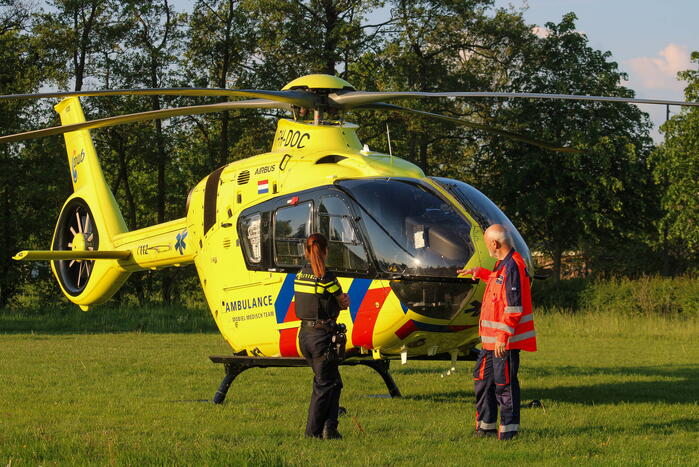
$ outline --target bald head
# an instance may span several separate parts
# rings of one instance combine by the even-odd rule
[[[494,224],[487,228],[484,234],[484,240],[489,252],[490,256],[499,259],[503,259],[509,252],[512,246],[509,234],[505,227],[500,224]]]
[[[486,240],[494,240],[509,247],[511,246],[508,233],[506,229],[500,224],[494,224],[487,228],[483,235]]]

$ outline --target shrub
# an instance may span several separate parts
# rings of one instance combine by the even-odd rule
[[[637,279],[622,278],[600,279],[574,279],[561,281],[557,284],[553,282],[536,283],[533,290],[535,306],[545,310],[560,309],[575,311],[614,312],[628,314],[657,314],[673,316],[680,315],[699,316],[699,281],[696,277],[688,276],[672,277],[645,276]]]

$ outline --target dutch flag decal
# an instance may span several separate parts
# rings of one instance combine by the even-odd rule
[[[268,180],[262,180],[258,181],[258,194],[262,194],[270,192],[269,191],[269,185]]]

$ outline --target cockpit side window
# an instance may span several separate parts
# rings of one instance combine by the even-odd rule
[[[307,202],[299,205],[279,208],[274,215],[274,254],[275,264],[282,266],[299,266],[304,264],[304,244],[305,240],[311,233],[311,222],[312,202]]]
[[[317,219],[318,231],[324,235],[329,241],[329,249],[327,263],[330,268],[339,271],[366,271],[369,266],[366,252],[361,242],[348,205],[343,199],[335,195],[321,197],[318,202]]]
[[[454,271],[464,266],[475,252],[470,238],[470,223],[456,211],[452,205],[426,184],[406,179],[354,179],[337,182],[354,200],[360,211],[361,221],[366,229],[373,253],[381,270],[390,274],[408,277],[455,277]]]

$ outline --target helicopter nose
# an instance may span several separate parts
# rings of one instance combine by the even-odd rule
[[[460,281],[448,280],[441,281],[397,280],[390,283],[391,288],[398,298],[403,306],[418,314],[429,318],[451,320],[457,316],[468,304],[475,291],[476,281]]]

